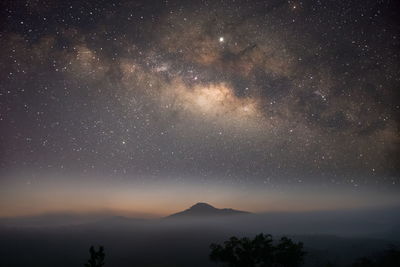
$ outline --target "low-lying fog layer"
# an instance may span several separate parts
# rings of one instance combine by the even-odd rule
[[[396,207],[382,210],[332,211],[293,213],[277,213],[249,214],[234,216],[194,217],[180,218],[140,219],[112,216],[89,216],[66,214],[55,214],[32,217],[0,219],[1,227],[0,253],[4,266],[82,266],[87,259],[90,245],[104,245],[106,252],[106,266],[195,266],[212,266],[208,259],[209,245],[213,242],[221,242],[233,235],[240,237],[245,236],[251,237],[260,232],[272,234],[276,237],[287,235],[304,243],[307,251],[306,266],[312,266],[329,261],[334,262],[340,266],[345,266],[356,258],[369,255],[383,250],[390,244],[400,244],[400,232],[397,228],[400,224],[400,209]]]

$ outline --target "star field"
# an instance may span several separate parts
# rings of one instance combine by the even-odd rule
[[[400,29],[397,16],[398,4],[392,1],[83,1],[4,1],[1,8],[0,59],[0,182],[6,188],[11,183],[44,184],[44,176],[75,183],[84,177],[121,183],[136,183],[148,185],[158,182],[191,185],[201,184],[206,188],[221,184],[239,188],[276,188],[284,185],[295,189],[302,186],[342,187],[358,190],[384,189],[397,191],[399,182],[399,74]]]

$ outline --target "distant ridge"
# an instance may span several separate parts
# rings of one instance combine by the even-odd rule
[[[189,217],[202,217],[221,216],[238,215],[249,214],[249,212],[244,211],[236,210],[229,208],[218,209],[207,203],[204,203],[200,202],[190,207],[190,208],[180,212],[171,215],[166,218],[170,218]]]

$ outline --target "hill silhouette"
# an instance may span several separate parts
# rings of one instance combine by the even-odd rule
[[[171,215],[166,218],[170,218],[189,217],[206,217],[221,216],[238,215],[249,214],[249,212],[237,210],[229,208],[221,208],[223,209],[216,208],[211,205],[207,203],[204,203],[200,202],[190,207],[190,208],[180,212]]]

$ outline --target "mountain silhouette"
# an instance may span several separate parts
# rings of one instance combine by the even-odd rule
[[[207,203],[202,203],[200,202],[183,211],[168,216],[168,218],[189,217],[204,217],[217,216],[236,215],[240,215],[247,214],[250,212],[236,210],[229,208],[218,209]]]

